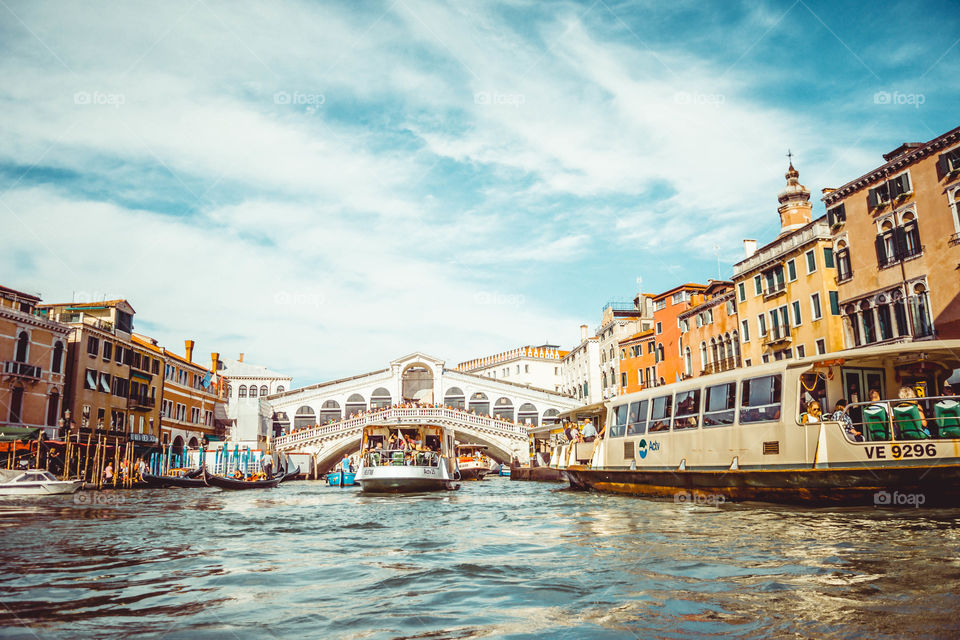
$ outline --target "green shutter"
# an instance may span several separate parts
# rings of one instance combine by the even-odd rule
[[[829,294],[830,306],[832,315],[838,316],[840,313],[838,294],[836,291],[830,291]]]
[[[796,266],[794,260],[790,260],[787,264],[788,270],[788,279],[791,281],[796,280],[797,277],[796,272]]]

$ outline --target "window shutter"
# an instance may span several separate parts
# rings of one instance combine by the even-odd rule
[[[898,227],[894,229],[894,245],[896,254],[895,259],[901,259],[905,257],[907,253],[906,236],[903,227]]]
[[[909,173],[905,172],[899,177],[900,183],[901,193],[908,193],[911,191],[911,187]]]
[[[881,267],[885,265],[887,257],[885,251],[883,234],[878,234],[876,237],[875,242],[878,264]]]
[[[868,191],[868,209],[873,209],[877,208],[878,204],[877,193],[877,188],[873,188]]]

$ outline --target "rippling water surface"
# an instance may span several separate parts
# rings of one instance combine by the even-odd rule
[[[695,505],[559,490],[563,486],[492,478],[449,493],[402,496],[370,496],[313,482],[293,482],[272,490],[233,492],[209,489],[127,491],[110,495],[112,504],[76,505],[73,497],[0,498],[0,637],[333,638],[620,638],[735,637],[872,638],[960,636],[960,511],[902,510],[805,510],[753,505]]]

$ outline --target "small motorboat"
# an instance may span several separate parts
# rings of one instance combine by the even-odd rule
[[[190,488],[207,486],[202,477],[203,471],[202,467],[179,474],[159,475],[150,474],[146,473],[142,474],[143,481],[150,487],[171,487]]]
[[[327,482],[329,486],[336,486],[340,487],[349,486],[353,486],[357,484],[355,478],[356,474],[352,472],[335,471],[327,474]]]
[[[462,480],[482,480],[485,476],[491,472],[490,467],[491,462],[485,454],[486,446],[478,444],[464,444],[456,443],[457,455],[457,466]]]
[[[299,471],[299,466],[295,471],[289,474],[285,473],[279,473],[270,479],[256,480],[244,480],[210,474],[203,470],[203,481],[209,486],[215,486],[222,489],[233,490],[242,490],[262,488],[273,488],[278,486],[284,479],[288,475],[296,475]]]
[[[0,470],[0,495],[40,495],[73,494],[82,486],[82,480],[71,480],[63,481],[59,480],[51,473],[43,469],[27,469],[23,470]]]

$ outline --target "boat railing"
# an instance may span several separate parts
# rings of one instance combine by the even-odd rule
[[[960,439],[960,396],[954,395],[884,399],[850,403],[845,410],[855,430],[861,433],[863,440],[868,442],[898,440]],[[823,420],[831,420],[830,415],[825,415]]]
[[[384,423],[420,420],[438,420],[454,424],[465,424],[476,428],[523,437],[527,436],[526,428],[522,425],[489,416],[480,415],[457,409],[450,409],[443,407],[417,407],[415,408],[394,408],[370,412],[324,425],[304,429],[276,438],[274,443],[278,447],[285,447],[327,436],[359,429],[366,426]]]
[[[440,454],[434,451],[423,451],[392,449],[377,449],[364,454],[365,465],[374,467],[385,466],[408,466],[437,467],[440,463]]]

